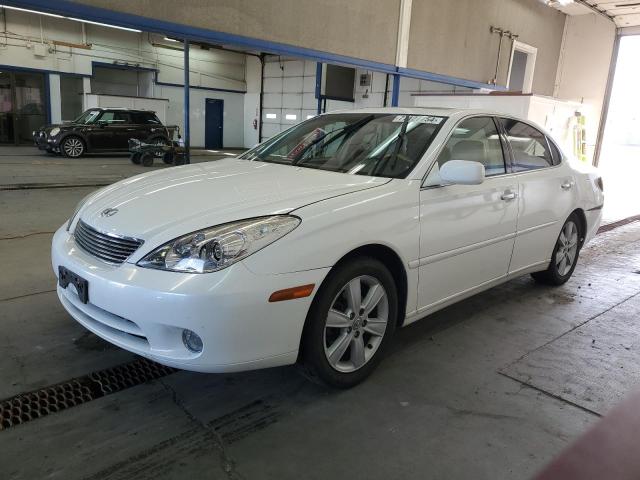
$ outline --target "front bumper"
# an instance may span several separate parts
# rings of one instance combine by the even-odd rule
[[[59,135],[54,138],[52,138],[43,131],[35,131],[33,135],[34,144],[37,148],[41,150],[54,151],[59,151]]]
[[[163,364],[178,368],[204,372],[231,372],[290,364],[296,361],[304,322],[313,297],[273,303],[268,302],[269,295],[275,291],[295,286],[314,283],[317,289],[328,272],[329,268],[275,275],[255,275],[241,262],[221,271],[208,274],[189,274],[152,270],[127,263],[117,266],[106,264],[79,249],[64,225],[54,234],[52,246],[52,263],[56,276],[60,265],[83,277],[89,284],[89,303],[83,305],[71,283],[65,290],[58,286],[58,295],[63,306],[79,323],[100,337],[120,347]],[[203,339],[203,351],[195,355],[182,344],[182,329],[193,330]]]

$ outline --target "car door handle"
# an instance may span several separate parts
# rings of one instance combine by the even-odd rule
[[[512,200],[518,197],[516,192],[508,191],[506,191],[501,195],[501,199],[505,201]]]
[[[573,181],[565,181],[565,182],[561,184],[561,188],[565,190],[571,189],[573,187],[574,183]]]

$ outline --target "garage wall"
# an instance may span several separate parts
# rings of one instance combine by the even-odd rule
[[[75,0],[79,3],[176,23],[228,33],[241,35],[375,61],[394,64],[400,5],[401,0],[184,0],[178,4],[173,0]]]
[[[0,65],[60,72],[62,79],[73,78],[73,84],[82,87],[79,77],[69,77],[63,74],[85,75],[91,77],[85,93],[101,93],[123,96],[139,96],[168,99],[167,123],[183,126],[183,52],[179,43],[164,40],[164,36],[135,33],[87,24],[83,40],[82,25],[78,22],[10,10],[5,10],[6,29],[8,33],[0,46]],[[202,49],[195,44],[190,51],[190,81],[191,89],[191,146],[204,146],[204,102],[206,98],[217,98],[225,100],[223,142],[226,147],[244,147],[244,93],[220,92],[215,89],[245,91],[245,55],[216,49]],[[157,84],[154,72],[146,70],[103,68],[95,64],[112,64],[116,61],[132,67],[157,70]],[[42,38],[47,48],[44,56],[35,56],[34,45],[40,43]],[[81,96],[59,94],[51,100],[81,101]],[[88,49],[54,45],[56,41],[91,45]],[[77,114],[76,108],[56,108],[69,111],[63,119],[68,120]]]
[[[565,15],[537,0],[413,0],[408,57],[408,67],[486,83],[494,77],[497,55],[499,35],[489,33],[492,25],[520,35],[518,40],[538,49],[533,86],[533,93],[552,96],[563,32]],[[503,54],[497,83],[505,86],[508,70],[510,42],[506,37],[503,41]]]
[[[574,101],[584,105],[582,113],[587,116],[586,129],[587,137],[588,159],[592,158],[595,147],[600,119],[616,32],[616,27],[613,22],[599,15],[593,14],[588,14],[567,17],[562,53],[558,67],[555,96],[560,99]]]
[[[190,139],[192,147],[203,147],[205,143],[205,102],[207,98],[224,100],[223,123],[223,147],[228,148],[240,148],[244,146],[244,94],[211,91],[199,89],[190,89],[190,125],[191,135]],[[183,118],[184,113],[183,102],[184,91],[182,87],[161,86],[156,86],[158,98],[165,98],[169,100],[169,105],[167,111],[167,125],[178,125],[183,128]]]

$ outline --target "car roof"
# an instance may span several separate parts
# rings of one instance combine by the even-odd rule
[[[487,109],[481,109],[434,107],[372,107],[368,108],[337,110],[327,112],[321,115],[328,115],[338,113],[357,113],[380,114],[419,115],[427,115],[448,117],[452,122],[456,122],[467,116],[481,115],[508,118],[514,119],[530,125],[541,131],[547,136],[552,137],[549,131],[535,122],[527,118],[518,115]]]
[[[429,107],[372,107],[368,108],[349,109],[326,112],[327,115],[333,113],[358,113],[381,114],[398,114],[421,115],[427,115],[451,117],[461,117],[471,115],[484,115],[512,117],[512,115],[490,110],[470,109],[463,108]]]
[[[156,113],[156,112],[152,110],[138,109],[134,109],[122,107],[93,107],[88,109],[89,110],[113,111],[124,111],[140,113]]]

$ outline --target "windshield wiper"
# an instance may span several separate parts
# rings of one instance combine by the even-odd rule
[[[411,115],[406,115],[401,126],[393,152],[390,157],[386,160],[381,161],[379,165],[374,170],[373,175],[378,174],[383,171],[387,164],[391,161],[392,168],[395,168],[396,161],[401,148],[406,143],[407,137],[406,133],[408,125]]]
[[[374,114],[371,115],[364,117],[356,122],[345,126],[315,140],[298,153],[297,158],[292,161],[291,165],[296,165],[303,157],[308,150],[322,141],[330,134],[337,134],[324,144],[325,147],[337,139],[345,136],[360,128],[375,118]]]

